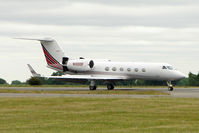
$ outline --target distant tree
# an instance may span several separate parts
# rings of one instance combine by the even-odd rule
[[[47,79],[47,84],[54,85],[59,85],[72,84],[70,83],[62,80],[56,79],[58,80],[54,79]],[[64,73],[60,71],[56,71],[58,72],[54,72],[50,75],[53,76],[60,76],[64,75]]]
[[[143,80],[135,80],[135,86],[140,86],[144,85],[145,81]]]
[[[196,75],[190,72],[189,74],[188,83],[190,86],[199,86],[199,73]]]
[[[143,84],[147,86],[163,86],[167,84],[165,83],[167,82],[163,81],[149,80],[145,80]]]
[[[42,84],[47,85],[49,84],[49,79],[44,77],[40,77],[39,79],[41,80]]]
[[[64,75],[64,73],[60,71],[56,71],[58,72],[54,72],[50,75],[53,76],[60,76]]]
[[[66,81],[52,79],[43,77],[38,78],[32,77],[25,82],[31,85],[42,85],[40,84],[49,85],[60,85],[71,84],[68,82],[64,82]],[[64,74],[63,72],[54,72],[50,75],[53,76],[60,76]]]
[[[41,85],[42,83],[41,79],[35,77],[31,77],[31,78],[27,80],[27,83],[30,85]]]
[[[0,79],[0,84],[7,84],[6,80],[5,80],[1,78]]]
[[[176,85],[179,86],[188,86],[189,84],[189,78],[184,78],[186,79],[183,79],[179,81],[176,82]]]
[[[116,82],[116,85],[121,86],[135,86],[137,81],[138,80],[127,80],[123,81],[120,81]],[[103,82],[102,83],[103,85]]]
[[[17,80],[13,80],[11,83],[12,85],[16,85],[23,84],[21,81]]]

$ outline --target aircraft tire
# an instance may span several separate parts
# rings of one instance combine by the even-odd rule
[[[107,89],[109,90],[113,90],[114,89],[114,85],[111,84],[107,84]]]
[[[173,91],[173,87],[168,87],[168,91]]]
[[[96,90],[97,86],[89,86],[89,89],[92,90]]]

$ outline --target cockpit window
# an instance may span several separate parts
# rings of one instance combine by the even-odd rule
[[[166,67],[170,70],[173,70],[173,67],[172,66],[168,66]]]
[[[167,69],[167,67],[165,66],[163,66],[162,69]]]

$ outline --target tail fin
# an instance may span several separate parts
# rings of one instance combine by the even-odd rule
[[[32,68],[30,64],[27,64],[31,73],[33,76],[34,77],[41,77],[41,75],[36,73],[33,68]]]
[[[63,71],[63,68],[61,64],[63,56],[64,58],[65,56],[64,51],[62,49],[57,43],[55,40],[50,41],[46,41],[42,40],[41,42],[40,40],[42,47],[46,60],[47,63],[50,68],[60,71]]]
[[[63,71],[63,68],[61,64],[62,62],[62,58],[66,56],[65,55],[63,49],[58,45],[56,41],[50,38],[39,39],[35,39],[21,38],[14,38],[17,39],[33,40],[41,41],[40,42],[42,47],[46,60],[47,63],[49,68],[59,71]]]

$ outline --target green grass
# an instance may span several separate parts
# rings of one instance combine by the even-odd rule
[[[138,95],[169,95],[169,93],[159,91],[151,90],[99,90],[93,91],[87,90],[89,91],[85,90],[45,90],[45,88],[42,90],[22,90],[10,89],[6,89],[0,88],[0,93],[45,93],[62,94],[119,94],[117,95],[121,94]]]
[[[18,132],[23,133],[94,133],[119,133],[123,132],[128,133],[190,133],[195,133],[199,132],[199,99],[177,98],[103,98],[0,98],[0,133],[14,133]]]

